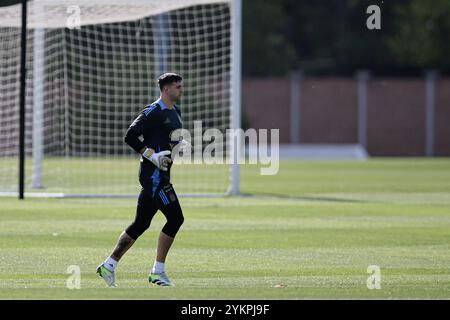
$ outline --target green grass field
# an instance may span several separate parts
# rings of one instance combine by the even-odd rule
[[[145,279],[154,259],[157,236],[164,222],[163,216],[158,213],[149,229],[124,256],[117,269],[118,289],[109,289],[95,273],[96,267],[111,251],[119,234],[134,218],[136,199],[42,199],[30,198],[20,202],[14,198],[0,198],[0,299],[312,299],[450,299],[450,159],[374,159],[366,162],[350,161],[286,161],[281,163],[279,175],[273,176],[259,176],[257,166],[243,165],[241,190],[244,196],[205,199],[180,198],[186,220],[167,259],[167,270],[177,287],[171,288],[150,287]],[[369,276],[367,269],[369,265],[378,265],[381,271],[381,289],[368,290],[366,282]],[[71,265],[78,265],[81,271],[81,289],[68,289],[65,284],[70,275],[66,269]]]

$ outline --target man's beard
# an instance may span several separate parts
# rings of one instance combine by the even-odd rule
[[[181,97],[181,95],[177,97],[173,97],[171,98],[173,102],[179,103],[178,102],[180,101]]]

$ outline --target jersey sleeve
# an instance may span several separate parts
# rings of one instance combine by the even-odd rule
[[[148,108],[144,109],[132,123],[129,127],[126,133],[124,140],[132,149],[139,153],[142,149],[146,147],[145,145],[139,138],[144,132],[144,130],[148,129],[155,125],[158,121],[160,117],[157,106],[151,106]]]

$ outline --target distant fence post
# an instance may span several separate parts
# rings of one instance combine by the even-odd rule
[[[358,122],[357,126],[358,134],[358,143],[366,149],[367,149],[367,120],[368,98],[368,81],[370,77],[370,72],[367,70],[361,70],[356,73],[357,85],[358,107]]]
[[[426,100],[425,113],[426,129],[425,154],[428,158],[434,156],[434,151],[435,129],[435,101],[436,81],[438,74],[436,70],[428,70],[425,75],[426,87]]]
[[[300,143],[300,110],[301,104],[300,100],[301,94],[301,87],[302,74],[300,70],[296,70],[290,73],[290,79],[291,88],[290,101],[290,141],[292,144],[296,144]]]

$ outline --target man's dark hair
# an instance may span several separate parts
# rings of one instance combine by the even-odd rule
[[[158,84],[161,91],[163,90],[164,86],[169,85],[173,83],[181,81],[182,79],[181,75],[174,73],[164,73],[166,74],[162,74],[158,79]]]

